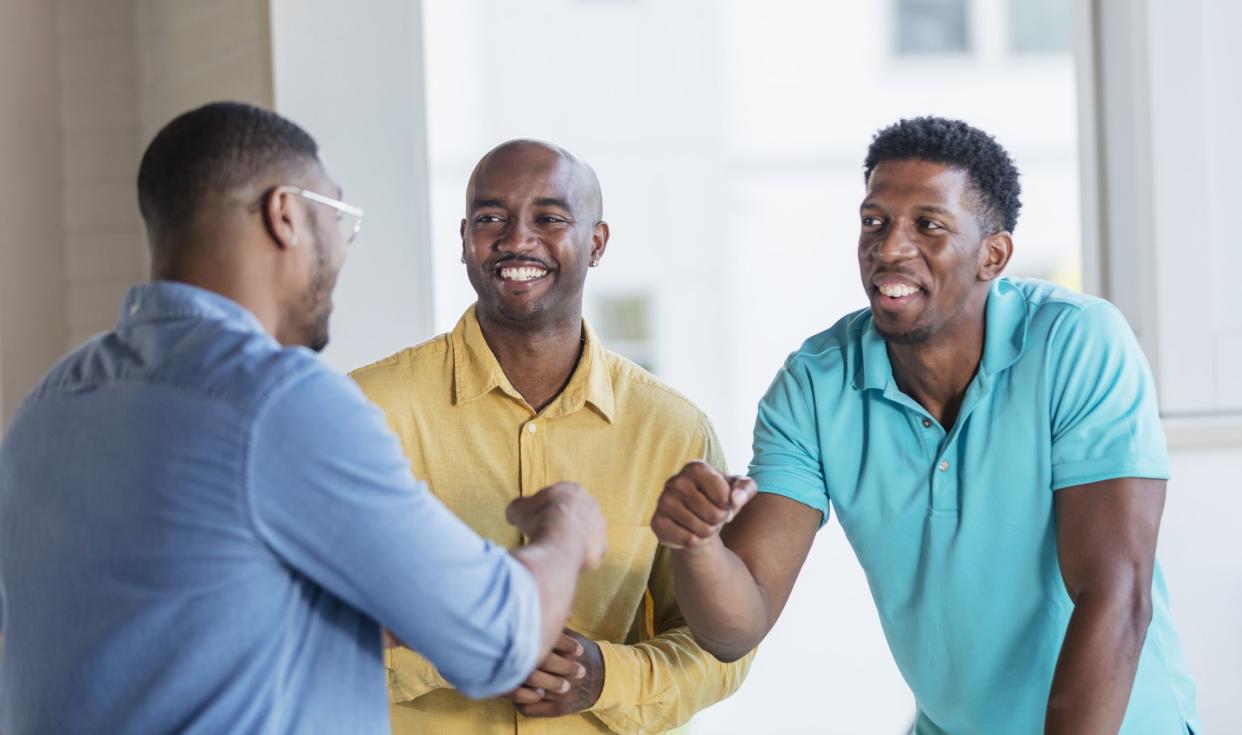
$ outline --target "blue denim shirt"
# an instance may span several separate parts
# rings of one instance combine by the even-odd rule
[[[470,696],[490,696],[516,687],[535,665],[539,633],[538,595],[532,577],[505,551],[478,537],[413,479],[397,441],[352,381],[328,370],[309,350],[281,348],[246,309],[222,296],[182,284],[159,282],[131,289],[115,330],[93,339],[54,367],[15,415],[0,453],[0,732],[277,732],[388,733],[388,711],[380,639],[380,624],[433,662],[449,682]]]

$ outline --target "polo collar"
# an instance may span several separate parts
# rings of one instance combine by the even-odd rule
[[[459,405],[472,401],[497,390],[525,404],[524,400],[508,379],[483,335],[477,316],[477,305],[472,305],[465,312],[451,333],[454,374],[454,404]],[[557,398],[542,411],[543,416],[550,418],[571,414],[590,404],[602,418],[611,423],[615,412],[615,398],[608,363],[607,354],[595,333],[584,319],[583,324],[584,344],[581,359],[568,383]]]
[[[985,337],[983,354],[980,365],[980,373],[988,380],[1017,361],[1024,351],[1028,322],[1025,298],[1010,278],[998,278],[990,286],[985,312]],[[891,363],[888,356],[886,341],[875,329],[870,309],[865,309],[851,321],[849,329],[856,352],[852,383],[856,389],[886,389],[893,380]]]

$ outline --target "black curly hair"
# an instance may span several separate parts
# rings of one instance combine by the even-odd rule
[[[1004,230],[1013,233],[1021,206],[1019,173],[1008,153],[992,136],[962,121],[931,116],[900,120],[876,133],[870,146],[864,164],[864,182],[868,181],[876,166],[881,162],[917,159],[947,165],[964,170],[968,175],[976,196],[975,209],[980,228],[988,235]]]

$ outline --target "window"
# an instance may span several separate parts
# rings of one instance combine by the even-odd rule
[[[1008,0],[1010,44],[1013,51],[1020,54],[1043,53],[1069,53],[1071,49],[1072,33],[1072,8],[1070,0]]]
[[[969,51],[967,9],[965,0],[896,0],[896,46],[898,54],[907,55],[949,53],[961,53]]]

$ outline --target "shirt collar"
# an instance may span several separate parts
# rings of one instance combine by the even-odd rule
[[[264,327],[252,313],[236,302],[220,294],[184,283],[169,281],[154,281],[147,284],[131,287],[125,297],[116,323],[119,330],[150,322],[188,318],[224,322],[234,329],[247,332],[266,333]]]
[[[451,333],[454,375],[454,403],[458,405],[475,400],[497,389],[514,399],[526,403],[521,395],[511,384],[483,336],[477,316],[476,306],[472,304],[463,315]],[[615,400],[606,352],[595,333],[584,319],[583,323],[584,343],[581,359],[568,383],[557,398],[542,411],[543,415],[550,418],[574,413],[588,403],[607,421],[611,423],[615,412]]]
[[[1012,365],[1021,355],[1025,346],[1027,323],[1026,302],[1020,290],[1007,278],[998,278],[990,287],[985,312],[985,343],[979,371],[987,379]],[[853,384],[856,389],[886,389],[892,380],[892,369],[885,340],[876,330],[869,310],[863,310],[850,325],[850,333],[859,335],[852,342],[857,345]]]

